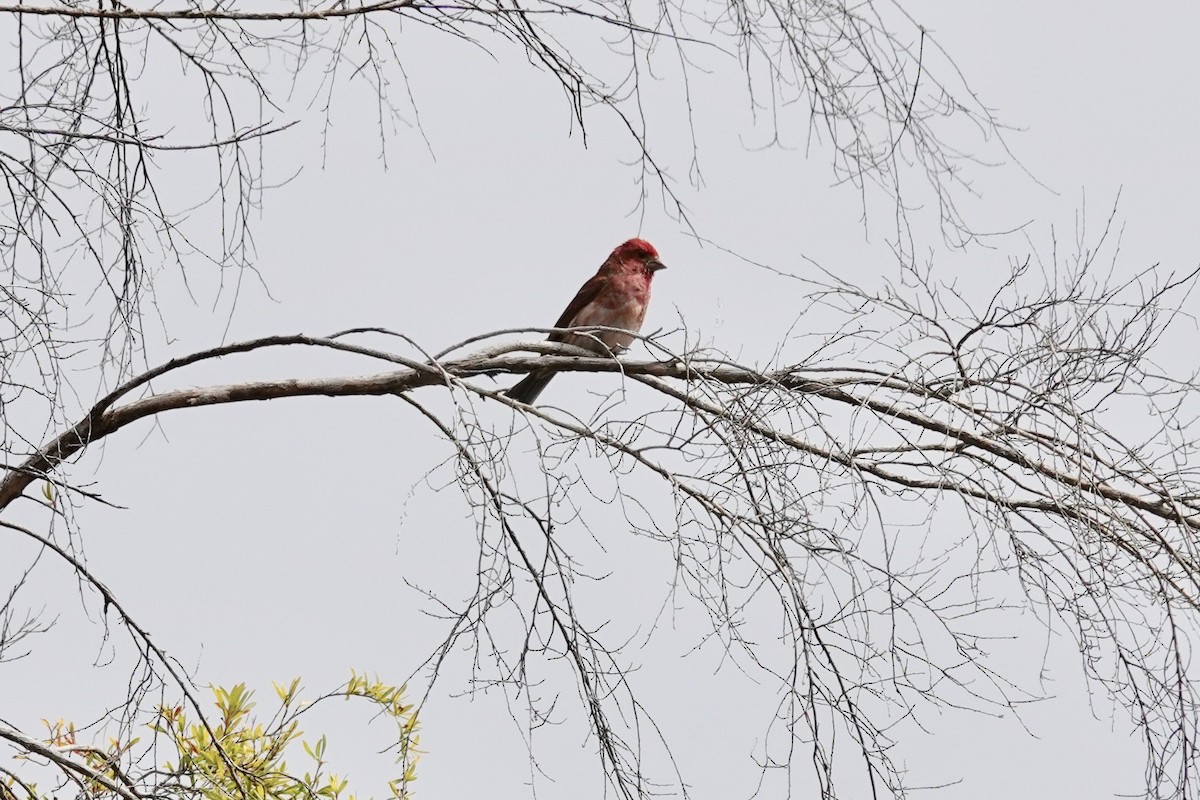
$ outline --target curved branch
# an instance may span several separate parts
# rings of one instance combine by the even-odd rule
[[[562,356],[466,358],[430,365],[391,355],[388,359],[408,364],[409,369],[372,376],[267,381],[179,390],[154,395],[110,409],[121,396],[161,375],[199,361],[271,346],[299,344],[370,353],[383,358],[384,354],[335,341],[299,335],[271,337],[221,347],[178,359],[136,377],[98,402],[82,420],[35,452],[0,481],[0,509],[6,508],[36,478],[45,475],[92,443],[137,420],[174,409],[305,396],[376,396],[402,393],[418,388],[481,375],[523,374],[534,368],[574,372],[619,372],[635,378],[767,387],[831,400],[953,439],[960,446],[976,448],[1068,487],[1086,492],[1200,531],[1200,512],[1195,503],[1158,493],[1153,497],[1144,497],[1103,480],[1090,479],[1037,460],[1016,447],[1004,444],[1000,437],[1016,434],[1033,438],[1036,434],[1011,423],[985,434],[935,418],[892,401],[875,399],[871,394],[883,388],[924,398],[939,397],[941,393],[907,380],[872,376],[814,377],[797,368],[761,371],[718,360],[692,358],[655,362]],[[758,431],[803,452],[859,468],[866,466],[860,457],[820,448],[787,432],[765,429]],[[675,389],[645,380],[664,394],[711,414],[727,414],[727,410]],[[899,476],[871,467],[880,477],[915,487],[944,488],[944,480],[899,480]],[[554,343],[540,343],[521,347],[547,353],[572,351]],[[503,399],[497,392],[469,386],[482,396]]]
[[[125,7],[103,8],[88,8],[64,5],[60,6],[0,5],[0,12],[18,15],[59,17],[80,19],[188,21],[318,21],[400,10],[422,4],[417,0],[382,0],[381,2],[353,5],[335,1],[324,8],[276,12],[255,12],[228,10],[219,8],[163,9],[136,9]]]

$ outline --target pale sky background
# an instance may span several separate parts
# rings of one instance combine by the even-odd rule
[[[630,147],[608,119],[593,116],[586,149],[553,82],[510,47],[496,47],[497,59],[424,30],[405,37],[405,66],[425,136],[403,127],[390,141],[384,171],[372,106],[362,89],[340,93],[323,168],[319,111],[290,110],[303,124],[266,144],[270,174],[295,179],[267,195],[255,239],[266,292],[252,281],[243,285],[227,335],[212,314],[216,282],[197,271],[191,304],[173,272],[164,272],[157,293],[171,339],[150,361],[254,336],[378,325],[403,332],[432,349],[493,329],[549,324],[614,245],[639,233],[655,243],[670,269],[658,275],[646,330],[680,327],[752,364],[768,363],[796,319],[802,287],[693,240],[652,198],[639,222]],[[399,682],[416,670],[444,630],[406,580],[458,600],[473,585],[475,532],[471,514],[443,469],[421,480],[452,454],[427,425],[395,398],[290,401],[176,412],[115,435],[71,471],[124,510],[86,506],[78,516],[91,566],[162,645],[207,684],[249,683],[269,706],[270,682],[300,675],[308,687],[333,687],[354,667]],[[1197,147],[1200,6],[1178,1],[1139,12],[1120,2],[914,2],[903,6],[939,39],[982,102],[1010,126],[1007,143],[1040,185],[1012,164],[974,173],[975,199],[963,208],[983,229],[1024,231],[957,254],[923,240],[944,279],[989,286],[1012,258],[1047,249],[1052,225],[1069,242],[1083,213],[1097,234],[1120,192],[1120,269],[1189,270],[1200,260],[1200,151]],[[724,71],[692,78],[703,188],[688,186],[687,130],[669,100],[678,90],[668,69],[654,92],[665,104],[650,111],[652,144],[672,170],[699,234],[754,260],[800,275],[814,262],[867,288],[898,275],[884,219],[862,220],[861,197],[851,186],[833,187],[827,150],[807,145],[793,120],[785,148],[761,149],[770,136],[748,113],[742,75],[728,62]],[[941,709],[899,739],[913,786],[955,784],[920,796],[956,798],[1096,798],[1139,792],[1144,761],[1129,721],[1103,697],[1089,698],[1072,641],[1017,611],[997,621],[996,664],[1052,698],[1027,708],[1023,721]],[[760,777],[754,763],[774,707],[772,690],[721,661],[716,648],[687,655],[705,629],[694,608],[633,655],[636,685],[665,732],[695,798],[751,797]],[[531,770],[521,737],[498,693],[463,696],[470,656],[460,652],[425,707],[417,798],[531,797]],[[55,630],[39,639],[35,655],[0,670],[0,715],[33,730],[39,717],[93,719],[128,675],[80,604],[65,570],[45,564],[38,574]],[[666,596],[670,554],[628,537],[619,514],[592,517],[604,554],[579,530],[564,530],[612,580],[580,591],[621,630],[644,633]],[[544,692],[563,691],[560,727],[535,733],[539,799],[601,797],[603,787],[571,686],[551,680]],[[376,368],[369,363],[307,351],[273,352],[192,369],[178,385],[202,385],[278,375],[356,374]],[[385,794],[368,752],[387,743],[386,727],[365,744],[331,713],[331,761],[355,765],[350,777],[361,796]],[[601,376],[569,376],[552,383],[547,403],[595,403],[587,387]],[[1194,367],[1196,326],[1187,319],[1161,355],[1165,362]],[[770,776],[760,796],[783,797],[782,777]],[[667,509],[667,491],[648,484],[641,491]],[[803,797],[807,779],[801,762],[794,790]],[[442,409],[431,388],[421,398]],[[231,292],[215,302],[227,314]]]

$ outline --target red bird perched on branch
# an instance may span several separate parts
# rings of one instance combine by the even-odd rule
[[[651,293],[651,284],[654,273],[664,267],[654,246],[639,237],[627,241],[615,248],[593,277],[582,286],[555,324],[556,328],[588,327],[592,326],[619,329],[573,334],[555,332],[548,337],[548,341],[568,344],[606,355],[628,348],[642,325]],[[531,405],[554,375],[554,370],[534,370],[506,393],[511,399]]]

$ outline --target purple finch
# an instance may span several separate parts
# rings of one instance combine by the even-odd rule
[[[595,331],[591,333],[551,333],[548,341],[568,344],[605,355],[618,352],[629,346],[642,326],[651,292],[653,274],[664,267],[654,247],[644,240],[636,237],[616,247],[594,275],[580,289],[555,324],[556,328],[599,327],[619,329]],[[554,370],[534,370],[506,393],[511,399],[531,405],[554,375]]]

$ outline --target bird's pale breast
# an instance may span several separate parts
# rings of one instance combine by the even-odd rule
[[[610,281],[610,285],[590,303],[581,310],[572,321],[571,327],[600,326],[623,329],[635,333],[639,331],[643,322],[650,294],[648,281],[642,275],[617,275]],[[609,349],[615,351],[625,349],[632,343],[634,336],[610,331],[602,331],[594,335]],[[571,344],[599,351],[594,338],[587,336],[572,337]]]

